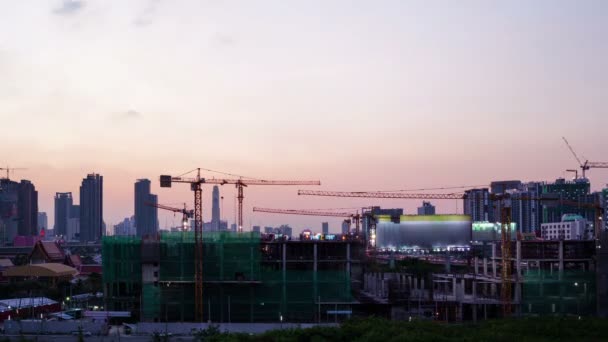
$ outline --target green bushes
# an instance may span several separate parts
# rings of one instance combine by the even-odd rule
[[[320,341],[411,341],[415,342],[430,341],[489,341],[493,342],[560,341],[608,341],[608,320],[600,319],[552,318],[533,318],[489,321],[477,324],[448,324],[429,321],[400,322],[390,321],[378,318],[369,318],[351,320],[338,327],[317,327],[305,329],[277,330],[258,335],[232,334],[214,335],[213,341],[282,341],[288,342]]]

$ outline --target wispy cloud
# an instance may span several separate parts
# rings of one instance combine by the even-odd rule
[[[221,45],[232,45],[236,44],[236,39],[232,36],[226,34],[220,33],[216,33],[213,38],[215,42],[219,43]]]
[[[144,27],[149,25],[152,23],[154,14],[155,14],[157,6],[160,0],[149,0],[144,8],[138,15],[133,22],[134,25],[138,27]]]
[[[64,0],[61,6],[53,10],[53,14],[54,13],[58,15],[70,15],[74,14],[78,12],[84,8],[85,4],[85,0]]]
[[[121,114],[121,118],[126,119],[138,119],[143,117],[141,113],[135,110],[129,110]]]

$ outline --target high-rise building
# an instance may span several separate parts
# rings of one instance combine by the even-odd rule
[[[18,190],[18,201],[17,205],[18,219],[18,235],[25,236],[37,235],[37,192],[34,186],[30,181],[23,180],[19,183]],[[35,207],[35,213],[33,211]]]
[[[542,183],[536,182],[530,182],[521,185],[520,190],[510,191],[511,197],[511,220],[515,225],[520,233],[533,233],[540,232],[542,209],[541,202],[533,199],[541,197],[542,189]]]
[[[235,231],[237,230],[237,227],[236,223],[233,223],[232,225],[231,223],[230,230],[234,232]]]
[[[346,220],[345,219],[342,223],[342,234],[345,235],[349,234],[350,232],[350,221]]]
[[[495,181],[490,184],[491,193],[496,195],[500,194],[504,194],[511,190],[520,190],[522,185],[522,182],[518,180],[510,180],[506,181]]]
[[[329,234],[329,223],[327,222],[322,222],[322,234],[325,235]]]
[[[19,218],[18,229],[18,235],[25,236],[33,236],[38,235],[38,225],[37,221],[38,217],[38,194],[33,184],[27,180],[22,180],[19,185],[18,202],[18,214]]]
[[[585,178],[580,178],[573,181],[567,181],[561,178],[552,183],[547,183],[542,185],[542,195],[549,197],[555,197],[574,202],[591,204],[596,202],[599,195],[590,194],[590,182]],[[595,210],[591,208],[587,208],[575,206],[548,204],[543,204],[542,217],[542,223],[546,223],[561,222],[562,215],[569,214],[575,214],[580,215],[590,222],[595,222]]]
[[[103,229],[103,176],[96,174],[88,174],[86,178],[84,178],[80,187],[80,222],[79,226],[80,232],[79,237],[81,242],[99,241],[104,234]]]
[[[423,202],[422,206],[417,208],[418,215],[435,215],[435,206],[433,206],[430,202],[424,201]]]
[[[39,231],[41,230],[48,231],[48,218],[46,212],[39,212],[37,222],[38,220],[38,227]]]
[[[253,226],[252,229],[253,232],[257,232],[260,233],[261,229],[261,227],[259,226]]]
[[[69,218],[68,221],[67,231],[64,237],[65,240],[70,241],[76,240],[80,240],[82,241],[80,238],[80,218]]]
[[[123,236],[135,235],[136,234],[135,227],[135,218],[136,217],[132,216],[130,218],[126,218],[120,223],[114,226],[114,235]]]
[[[213,232],[214,231],[219,231],[220,229],[220,197],[219,188],[217,185],[213,187],[212,196],[212,217],[211,222]]]
[[[0,239],[3,245],[9,242],[12,242],[14,238],[18,233],[19,211],[18,212],[19,192],[19,183],[18,183],[5,178],[0,179]]]
[[[138,237],[147,236],[156,236],[158,229],[158,209],[152,205],[158,204],[158,200],[157,195],[151,193],[151,182],[147,179],[138,179],[134,186],[134,197],[135,219],[135,224],[137,235]]]
[[[465,191],[465,197],[463,201],[464,214],[471,217],[472,222],[495,222],[495,213],[493,207],[493,202],[490,197],[490,193],[487,188],[482,188],[480,189],[473,189]]]
[[[272,234],[274,229],[272,228],[274,227],[270,227],[266,226],[265,228],[264,226],[264,233],[267,234]]]
[[[68,192],[60,193],[59,192],[55,194],[54,203],[54,232],[55,236],[65,236],[67,233],[68,221],[71,216],[71,212],[73,204],[72,192]]]
[[[16,235],[27,236],[37,235],[38,231],[38,194],[33,183],[27,180],[23,180],[19,183],[8,179],[0,179],[0,238],[4,243],[8,242],[12,242]]]

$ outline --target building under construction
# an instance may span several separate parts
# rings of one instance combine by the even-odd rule
[[[317,322],[347,318],[354,302],[352,292],[360,284],[352,279],[361,279],[361,261],[364,256],[364,246],[359,241],[264,241],[259,233],[211,232],[203,234],[203,321],[220,322]],[[109,236],[103,238],[103,278],[108,310],[131,311],[135,320],[155,322],[195,322],[195,238],[193,232],[167,232],[154,239],[119,236]]]
[[[518,316],[588,316],[601,315],[606,302],[605,287],[605,255],[601,255],[596,248],[596,241],[515,241],[511,255],[505,256],[513,272],[507,282],[512,290],[508,299],[502,297],[504,283],[501,276],[503,262],[500,241],[476,246],[468,258],[468,263],[454,264],[450,273],[425,273],[399,272],[369,273],[364,275],[363,293],[376,303],[386,305],[393,319],[423,316],[449,321],[474,320],[505,317],[505,305],[510,305],[509,315]]]

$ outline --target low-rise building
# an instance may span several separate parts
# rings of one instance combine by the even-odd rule
[[[593,239],[593,225],[581,216],[580,215],[566,214],[562,216],[561,222],[549,223],[541,224],[541,237],[546,240],[586,240]]]

